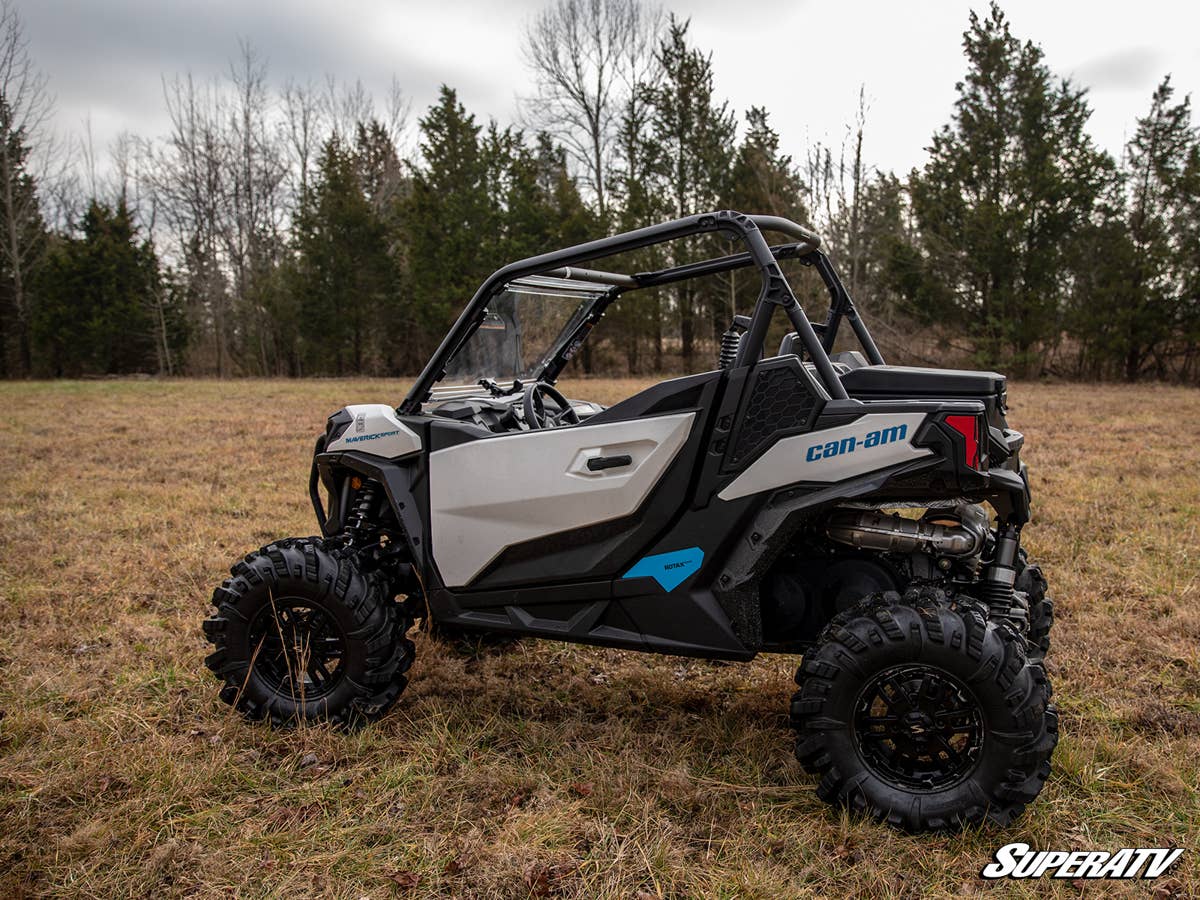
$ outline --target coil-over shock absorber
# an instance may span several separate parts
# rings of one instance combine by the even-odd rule
[[[412,558],[410,546],[404,534],[402,525],[391,516],[388,500],[382,485],[378,482],[355,476],[347,484],[346,512],[342,534],[344,546],[354,554],[361,568],[365,571],[382,573],[392,591],[406,595],[410,613],[414,615],[427,615],[424,611],[423,587]]]
[[[718,364],[719,368],[725,370],[730,369],[734,366],[740,346],[742,335],[749,329],[751,321],[749,317],[739,315],[735,315],[730,326],[723,334],[721,340]]]
[[[1011,524],[999,524],[996,531],[995,546],[991,562],[986,568],[978,588],[980,597],[988,606],[993,617],[1008,620],[1023,634],[1028,630],[1028,609],[1017,602],[1017,597],[1014,589],[1017,575],[1016,565],[1019,547],[1019,529]]]
[[[353,496],[346,515],[345,522],[346,531],[354,543],[360,543],[369,536],[369,525],[372,520],[378,489],[378,483],[370,480],[364,480]]]

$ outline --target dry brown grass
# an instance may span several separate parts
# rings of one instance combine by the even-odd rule
[[[234,558],[276,536],[312,533],[304,485],[312,438],[328,413],[347,402],[396,401],[402,387],[388,382],[146,382],[0,385],[2,431],[10,457],[0,510],[0,896],[518,896],[559,894],[576,897],[950,895],[982,889],[976,873],[997,846],[1019,838],[1041,847],[1107,849],[1176,843],[1189,849],[1170,877],[1151,887],[1200,894],[1200,656],[1200,393],[1183,389],[1015,385],[1011,421],[1026,432],[1037,508],[1026,542],[1046,564],[1061,615],[1050,665],[1064,719],[1055,772],[1039,802],[1011,830],[913,838],[829,812],[793,759],[785,715],[796,659],[768,655],[750,664],[722,665],[525,640],[508,653],[465,658],[420,637],[411,689],[384,722],[349,736],[314,727],[283,733],[242,722],[217,700],[199,628],[211,590]],[[607,402],[632,392],[637,382],[593,382],[574,391]],[[1009,884],[1000,893],[1079,892],[1072,884]],[[1140,891],[1143,885],[1099,885],[1086,892]]]

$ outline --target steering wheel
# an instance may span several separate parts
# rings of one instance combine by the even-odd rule
[[[579,415],[561,393],[549,384],[541,381],[528,384],[524,389],[523,406],[525,422],[530,429],[539,429],[556,427],[565,424],[574,425],[580,422]],[[547,412],[544,397],[549,397],[558,409],[557,413]]]

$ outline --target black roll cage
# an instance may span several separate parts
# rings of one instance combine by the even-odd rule
[[[883,358],[828,257],[819,249],[820,237],[784,217],[745,214],[728,210],[697,214],[516,261],[495,271],[478,289],[418,377],[398,410],[402,414],[417,414],[454,354],[482,323],[490,300],[498,288],[517,278],[540,275],[605,284],[611,289],[593,308],[564,346],[571,347],[583,340],[616,296],[634,289],[664,285],[741,268],[757,267],[763,282],[746,333],[741,340],[735,367],[750,366],[763,356],[765,339],[775,307],[782,307],[831,399],[849,399],[829,357],[842,320],[848,320],[871,365],[883,364]],[[720,232],[745,242],[747,251],[650,272],[623,274],[579,268],[578,264],[695,235]],[[781,259],[796,259],[816,269],[830,293],[831,303],[825,324],[812,325],[778,265]],[[791,243],[769,246],[762,231],[781,233],[793,239]],[[544,371],[552,383],[568,360],[561,356]]]

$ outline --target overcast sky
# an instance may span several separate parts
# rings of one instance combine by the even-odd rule
[[[189,72],[202,77],[225,71],[241,37],[249,40],[269,62],[273,81],[359,78],[382,99],[394,74],[420,115],[443,82],[457,88],[469,111],[508,123],[529,84],[518,50],[523,23],[543,4],[537,0],[492,3],[481,0],[154,0],[17,0],[36,59],[50,77],[59,129],[80,134],[88,118],[98,154],[123,130],[154,137],[166,131],[161,76]],[[985,3],[774,0],[676,0],[665,7],[691,19],[693,40],[712,53],[718,90],[740,111],[753,104],[767,106],[787,152],[801,158],[808,140],[840,141],[854,114],[860,84],[865,85],[869,105],[866,154],[871,165],[903,171],[921,162],[931,134],[951,115],[955,83],[965,71],[960,42],[971,6],[983,11]],[[1088,87],[1093,108],[1090,130],[1102,146],[1117,154],[1160,78],[1169,71],[1181,95],[1200,86],[1200,2],[1011,0],[1003,3],[1017,35],[1041,43],[1051,69]]]

